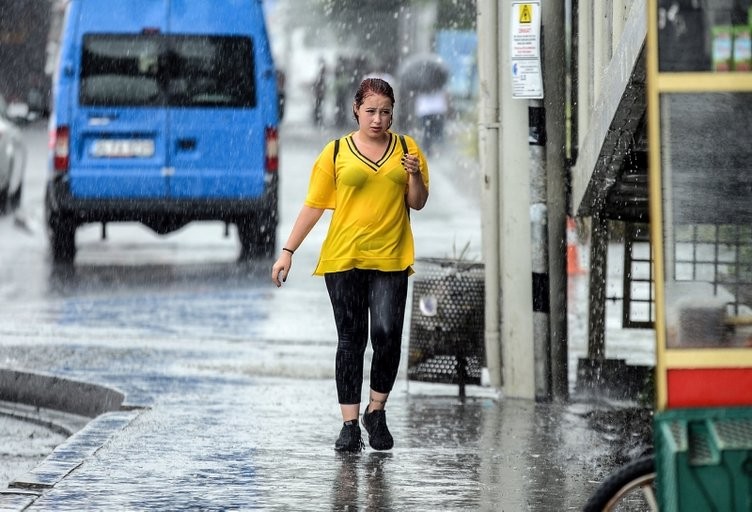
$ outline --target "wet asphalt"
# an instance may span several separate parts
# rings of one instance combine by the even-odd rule
[[[392,450],[380,453],[367,446],[361,454],[338,454],[332,449],[341,424],[332,375],[333,345],[320,343],[320,323],[331,329],[326,295],[316,287],[317,303],[296,306],[316,311],[291,315],[287,325],[276,325],[274,336],[251,329],[241,337],[160,332],[158,346],[126,329],[97,328],[112,322],[123,302],[74,300],[66,306],[97,317],[86,339],[68,334],[65,323],[57,323],[58,333],[41,330],[34,337],[21,333],[0,339],[0,366],[119,390],[125,399],[116,409],[87,418],[65,418],[45,409],[17,410],[0,409],[0,432],[7,433],[0,461],[9,465],[7,487],[0,491],[0,510],[405,510],[555,511],[579,510],[600,481],[617,465],[645,450],[649,442],[650,409],[635,403],[574,394],[568,403],[539,403],[510,399],[487,387],[469,386],[463,401],[456,386],[407,381],[403,367],[387,407],[387,419],[396,443]],[[570,306],[574,336],[583,337],[583,304],[587,275],[574,277]],[[271,309],[280,306],[285,295],[248,292],[248,302]],[[628,353],[638,338],[650,335],[611,329],[609,336]],[[247,272],[251,281],[268,280],[268,261]],[[288,330],[313,340],[304,346],[286,336]],[[200,330],[200,318],[184,329]],[[618,309],[608,313],[618,319]]]
[[[388,421],[396,442],[394,449],[381,453],[368,447],[362,453],[341,455],[333,450],[339,422],[337,407],[322,403],[322,397],[332,395],[330,379],[290,379],[211,375],[199,369],[191,374],[187,371],[130,374],[120,387],[151,387],[159,380],[161,389],[152,404],[125,403],[125,410],[101,414],[52,451],[51,455],[28,473],[17,476],[0,496],[0,510],[549,510],[579,510],[598,481],[633,446],[640,430],[610,410],[590,403],[546,404],[500,398],[473,388],[463,402],[448,386],[400,381],[388,404]]]

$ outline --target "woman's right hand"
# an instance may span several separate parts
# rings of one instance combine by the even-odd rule
[[[324,209],[313,208],[304,205],[298,215],[286,244],[282,249],[281,254],[272,267],[272,281],[278,288],[285,282],[289,274],[291,268],[293,252],[301,245],[306,236],[311,230],[323,214]]]
[[[277,287],[281,287],[282,283],[285,282],[291,268],[292,260],[292,254],[286,251],[282,251],[282,253],[273,266],[271,274],[272,281]]]

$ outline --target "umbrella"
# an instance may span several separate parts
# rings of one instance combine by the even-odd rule
[[[443,87],[449,79],[449,71],[447,67],[439,56],[435,54],[425,54],[411,57],[402,62],[399,68],[398,75],[401,87],[407,90],[418,91],[432,91]]]

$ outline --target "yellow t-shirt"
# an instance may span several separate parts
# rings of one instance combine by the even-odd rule
[[[334,156],[334,140],[327,144],[317,159],[313,167],[305,203],[309,207],[333,210],[331,221],[314,275],[349,270],[354,268],[387,271],[412,270],[411,266],[414,262],[414,243],[405,198],[408,176],[401,163],[403,151],[398,135],[389,132],[390,140],[385,153],[380,160],[373,162],[358,151],[351,134],[341,139],[335,163]],[[422,179],[427,187],[429,180],[428,167],[425,157],[413,138],[405,136],[408,152],[419,156]]]

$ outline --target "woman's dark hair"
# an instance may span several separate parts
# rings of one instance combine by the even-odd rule
[[[353,114],[357,122],[358,118],[357,111],[364,101],[367,96],[373,94],[383,95],[389,98],[393,108],[395,101],[394,93],[390,84],[384,80],[379,78],[366,78],[361,83],[355,95],[353,113]]]

